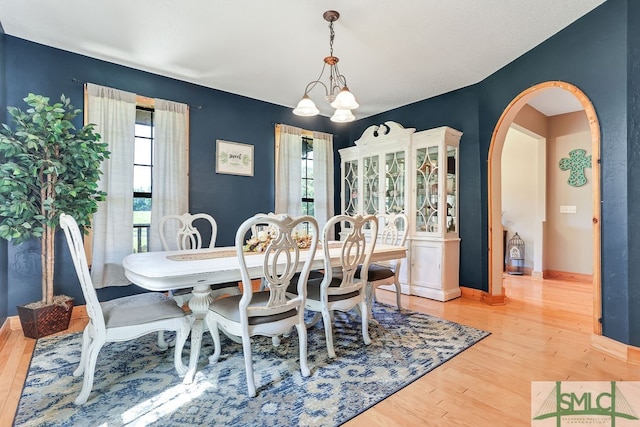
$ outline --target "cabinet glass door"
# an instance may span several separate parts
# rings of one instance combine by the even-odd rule
[[[354,216],[358,211],[358,161],[356,160],[344,162],[344,192],[343,196],[344,210],[344,215]]]
[[[405,151],[397,151],[399,152],[387,153],[385,157],[385,205],[384,209],[386,214],[405,212]]]
[[[363,157],[363,212],[366,216],[368,214],[377,215],[379,212],[379,194],[380,178],[379,155],[367,157]]]
[[[447,179],[446,183],[447,220],[447,232],[452,233],[457,232],[457,172],[457,147],[451,146],[447,146]]]
[[[415,227],[417,232],[422,232],[439,233],[439,210],[438,201],[439,187],[438,177],[439,169],[438,146],[427,147],[416,149],[416,196]]]

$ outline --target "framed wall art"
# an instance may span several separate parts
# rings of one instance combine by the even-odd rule
[[[253,145],[239,143],[220,140],[216,140],[216,173],[225,174],[229,174],[247,176],[254,176],[254,149]]]

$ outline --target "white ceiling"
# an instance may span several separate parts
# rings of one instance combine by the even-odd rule
[[[563,89],[559,88],[549,88],[542,91],[527,103],[531,106],[547,116],[551,116],[583,110],[583,106],[574,95]]]
[[[342,15],[335,25],[334,55],[340,58],[340,69],[361,106],[353,114],[362,118],[477,83],[553,35],[606,0],[340,0],[328,1],[280,0],[276,1],[242,0],[135,0],[0,0],[0,22],[6,34],[72,52],[280,105],[294,107],[308,82],[316,79],[329,52],[329,25],[322,17],[324,10],[335,9]],[[325,116],[332,113],[317,87],[310,95]],[[536,108],[548,115],[543,103]],[[549,103],[557,108],[562,104],[553,100]]]

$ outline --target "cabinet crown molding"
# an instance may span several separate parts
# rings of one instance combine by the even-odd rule
[[[379,142],[391,139],[397,140],[403,137],[407,137],[414,133],[416,129],[414,128],[405,128],[399,123],[392,121],[387,121],[380,125],[374,125],[370,126],[364,131],[359,139],[355,141],[355,145],[365,145],[374,142]]]

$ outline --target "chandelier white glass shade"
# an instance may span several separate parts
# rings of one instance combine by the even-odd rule
[[[355,118],[350,109],[336,109],[335,113],[334,113],[330,119],[331,121],[343,123],[346,122],[350,122],[354,120]]]
[[[333,55],[333,47],[334,35],[333,24],[339,17],[339,12],[331,10],[323,13],[323,18],[329,22],[330,36],[330,55],[324,58],[324,64],[318,79],[312,81],[307,85],[303,96],[293,111],[294,114],[301,116],[313,116],[319,114],[319,110],[309,96],[309,92],[319,85],[325,88],[325,98],[336,111],[330,119],[335,122],[349,122],[355,120],[355,116],[350,111],[359,107],[354,95],[349,90],[347,86],[346,79],[340,72],[338,66],[339,59]],[[328,64],[329,68],[329,80],[328,85],[321,81]]]
[[[293,111],[296,115],[308,117],[309,116],[314,116],[320,113],[315,104],[309,97],[306,93],[303,97],[299,102],[296,107]]]

